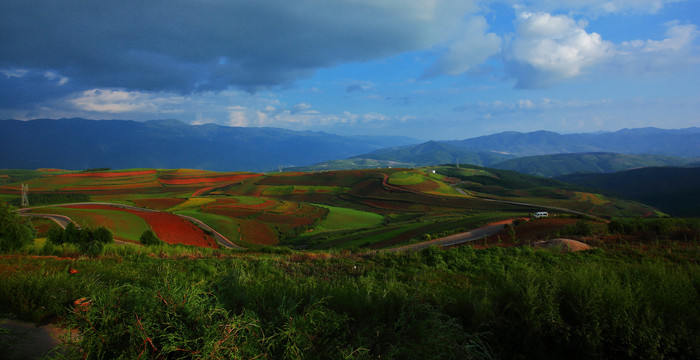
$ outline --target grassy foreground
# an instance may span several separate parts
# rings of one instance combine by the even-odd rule
[[[526,247],[476,250],[468,246],[445,251],[434,247],[419,252],[370,254],[334,253],[235,253],[211,249],[118,247],[109,244],[101,258],[70,256],[70,249],[54,249],[59,256],[3,255],[0,264],[0,309],[10,316],[37,321],[56,321],[80,331],[82,338],[65,349],[77,358],[104,359],[162,358],[167,359],[380,359],[599,358],[700,358],[700,269],[697,245],[637,251],[631,247],[569,254]]]

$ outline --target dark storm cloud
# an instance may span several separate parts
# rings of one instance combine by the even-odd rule
[[[131,0],[117,1],[48,1],[4,0],[0,4],[0,69],[16,68],[50,70],[88,87],[113,87],[154,91],[173,91],[183,93],[208,90],[221,90],[233,85],[250,90],[288,83],[296,79],[309,76],[317,69],[348,61],[363,61],[429,46],[441,40],[443,28],[459,20],[459,12],[470,6],[462,4],[427,3],[421,0],[392,0],[381,2],[362,0],[338,2],[323,0],[275,1],[270,0],[230,1],[217,0],[205,1],[170,0],[138,1]]]

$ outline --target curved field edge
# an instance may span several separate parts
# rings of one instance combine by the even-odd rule
[[[341,230],[372,227],[381,225],[384,220],[384,216],[375,213],[334,206],[319,204],[315,204],[313,205],[328,209],[330,211],[326,218],[321,221],[318,226],[314,228],[314,232]]]
[[[149,229],[149,225],[144,219],[137,215],[122,211],[117,208],[105,209],[87,209],[65,206],[56,206],[54,207],[43,207],[32,211],[32,213],[41,213],[62,215],[67,216],[84,228],[95,228],[103,226],[110,230],[115,238],[122,240],[134,241],[138,241],[142,233]]]
[[[185,215],[200,220],[225,237],[229,240],[239,245],[246,245],[241,242],[241,235],[238,223],[232,218],[220,215],[200,212],[193,210],[179,210],[174,213]]]

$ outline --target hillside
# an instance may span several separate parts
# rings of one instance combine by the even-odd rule
[[[691,128],[675,130],[667,130],[652,128],[643,129],[627,129],[614,132],[579,134],[562,134],[546,131],[537,131],[528,133],[506,132],[462,140],[440,141],[430,141],[419,144],[382,149],[351,157],[356,158],[398,162],[420,166],[453,163],[469,164],[494,167],[498,164],[506,162],[503,168],[517,170],[537,175],[550,176],[558,175],[562,171],[615,171],[637,166],[681,165],[685,162],[664,157],[700,157],[700,128]],[[632,154],[652,154],[638,157],[621,157],[617,159],[607,159],[604,155],[600,160],[573,157],[561,160],[574,162],[570,164],[548,165],[535,165],[544,169],[530,173],[527,167],[534,164],[532,159],[524,160],[528,164],[518,165],[517,161],[505,162],[509,160],[522,157],[563,153],[609,153]],[[342,169],[343,163],[334,164]]]
[[[386,161],[394,161],[418,166],[457,163],[487,166],[514,157],[487,150],[475,151],[456,147],[446,142],[429,141],[421,144],[397,147],[377,150],[370,153],[354,156],[354,158],[372,159]]]
[[[597,189],[604,193],[636,200],[656,207],[675,216],[700,216],[700,175],[700,168],[649,167],[608,174],[573,174],[557,177],[558,180]]]
[[[0,120],[0,168],[18,168],[25,169],[48,168],[79,169],[104,167],[121,169],[126,168],[191,168],[224,171],[232,170],[265,171],[283,166],[308,165],[323,161],[342,158],[386,147],[411,143],[412,139],[393,137],[344,137],[320,132],[296,131],[274,128],[230,127],[211,124],[199,125],[190,125],[174,120],[162,120],[142,122],[117,120],[103,120],[67,119],[53,120],[42,119],[29,121]]]
[[[464,150],[481,151],[493,151],[510,154],[517,156],[524,156],[565,153],[608,152],[631,154],[650,154],[685,157],[700,156],[700,128],[694,128],[671,130],[652,128],[628,129],[612,132],[572,134],[562,134],[546,131],[537,131],[528,133],[508,132],[457,141],[446,141],[445,143]]]
[[[661,166],[683,166],[688,165],[697,159],[691,159],[657,155],[642,155],[607,153],[576,153],[572,154],[561,154],[530,156],[507,160],[492,166],[499,169],[512,170],[527,174],[548,177],[553,177],[567,174],[580,173],[605,173],[616,172],[635,168]]]

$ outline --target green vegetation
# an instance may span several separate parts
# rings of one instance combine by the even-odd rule
[[[203,249],[198,253],[180,248],[185,256],[150,256],[137,247],[123,247],[122,254],[99,258],[56,258],[15,256],[3,260],[0,285],[0,300],[5,310],[22,319],[39,321],[58,317],[82,335],[65,348],[77,358],[98,359],[168,358],[357,359],[573,358],[578,359],[601,358],[697,358],[700,354],[700,309],[696,306],[699,300],[700,268],[695,262],[676,262],[674,257],[691,257],[697,262],[697,249],[672,248],[673,257],[654,257],[628,249],[570,254],[524,248],[474,250],[470,246],[449,250],[430,248],[419,252],[378,254],[362,258],[348,253],[232,254]],[[114,253],[110,244],[105,253]]]
[[[401,186],[402,185],[417,185],[423,183],[426,179],[424,174],[418,172],[412,171],[402,171],[400,172],[395,172],[389,177],[388,182],[391,185]]]
[[[589,187],[607,195],[627,198],[651,205],[675,216],[696,217],[700,215],[700,167],[690,168],[656,167],[652,167],[607,174],[572,174],[559,177],[560,180]]]
[[[33,193],[31,191],[27,196],[30,207],[52,204],[76,203],[83,202],[88,202],[91,200],[89,195],[85,194],[69,192]],[[19,197],[12,199],[11,205],[18,207],[21,205],[21,198]]]
[[[330,211],[326,218],[320,222],[318,226],[314,230],[314,232],[329,231],[374,227],[379,225],[384,221],[384,217],[378,214],[374,213],[339,207],[324,205],[318,205],[330,210]]]
[[[151,229],[144,231],[144,233],[140,236],[139,241],[141,244],[146,245],[160,245],[163,243]]]
[[[33,210],[33,212],[63,215],[69,217],[76,222],[82,227],[89,228],[105,227],[111,231],[117,239],[132,241],[137,241],[142,232],[149,228],[147,224],[140,216],[116,209],[115,210],[103,209],[83,209],[63,207],[47,207]]]
[[[100,255],[103,251],[105,244],[114,242],[112,234],[107,228],[101,227],[94,229],[83,229],[79,228],[72,222],[67,225],[65,229],[55,225],[49,229],[47,237],[48,243],[55,245],[72,244],[76,245],[80,252],[93,256]]]
[[[35,236],[33,228],[28,220],[21,217],[7,204],[3,202],[0,202],[0,251],[10,251],[19,249],[31,243]]]
[[[45,188],[34,193],[51,194],[57,188],[89,189],[89,198],[145,204],[200,219],[218,232],[253,249],[241,251],[163,245],[140,217],[118,209],[99,207],[46,207],[34,212],[65,214],[81,225],[46,229],[47,240],[5,242],[7,233],[34,236],[30,225],[3,203],[0,212],[1,263],[0,268],[0,307],[8,317],[41,322],[57,321],[81,334],[65,345],[66,358],[105,359],[344,359],[639,358],[700,358],[700,256],[700,223],[695,219],[668,219],[614,218],[609,224],[584,216],[552,217],[514,224],[499,234],[448,251],[435,246],[416,252],[392,253],[383,249],[440,238],[502,220],[519,218],[538,210],[540,205],[517,204],[513,202],[563,206],[597,215],[621,214],[627,216],[655,214],[652,208],[596,194],[575,186],[507,171],[473,167],[438,166],[427,169],[384,169],[265,175],[234,182],[191,184],[190,177],[216,175],[192,170],[137,172],[131,177],[121,174],[97,179],[86,175],[39,178]],[[577,253],[532,249],[527,244],[563,235],[586,241],[598,249]],[[444,197],[456,182],[473,196]],[[138,241],[149,246],[111,244],[111,230],[117,238]],[[17,196],[17,183],[0,187],[3,196]]]
[[[668,218],[652,219],[629,218],[627,219],[614,219],[608,223],[608,228],[610,232],[616,234],[640,236],[648,239],[662,239],[667,240],[671,239],[689,241],[696,241],[700,240],[700,219],[672,219]]]
[[[554,177],[567,174],[582,173],[611,173],[636,168],[656,166],[683,166],[693,161],[694,159],[655,155],[643,155],[629,154],[601,153],[582,153],[530,156],[507,160],[492,166],[501,169],[512,170],[531,175],[549,177]]]

